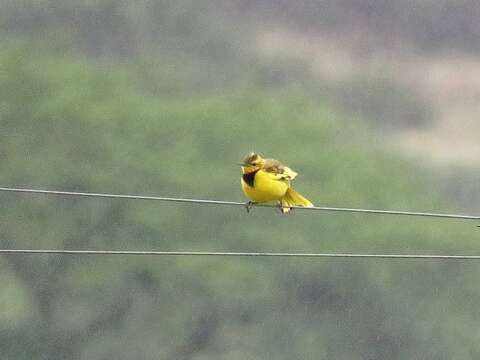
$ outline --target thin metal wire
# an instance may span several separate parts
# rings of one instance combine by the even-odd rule
[[[246,203],[240,202],[216,200],[165,197],[137,195],[129,195],[102,193],[96,193],[78,192],[51,190],[20,188],[0,187],[0,191],[6,192],[25,193],[30,193],[47,195],[70,196],[86,197],[109,198],[135,200],[146,200],[168,202],[207,204],[235,206],[240,206],[245,207]],[[466,220],[480,220],[480,216],[471,215],[451,214],[439,213],[417,212],[389,210],[383,210],[356,208],[351,208],[329,207],[321,206],[307,207],[293,206],[295,209],[319,211],[344,212],[370,214],[398,215],[403,216],[413,216],[457,219]],[[274,205],[266,204],[252,204],[252,206],[263,207],[275,207]]]
[[[295,253],[273,252],[225,252],[203,251],[141,251],[119,250],[66,250],[44,249],[0,249],[0,254],[47,254],[70,255],[123,255],[146,256],[197,256],[240,257],[268,257],[313,258],[365,258],[388,259],[422,259],[445,260],[480,260],[480,255],[443,255],[421,254],[366,254],[344,253]]]

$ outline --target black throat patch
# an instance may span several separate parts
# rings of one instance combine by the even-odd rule
[[[260,170],[256,170],[249,173],[243,174],[243,179],[247,185],[248,184],[250,187],[254,187],[254,181],[256,173]]]

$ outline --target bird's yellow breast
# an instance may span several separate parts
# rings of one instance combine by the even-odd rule
[[[241,182],[243,191],[248,198],[256,202],[265,202],[278,200],[282,198],[285,194],[290,185],[288,180],[280,179],[277,175],[266,172],[262,170],[258,170],[253,177],[253,186],[251,186],[242,178]]]

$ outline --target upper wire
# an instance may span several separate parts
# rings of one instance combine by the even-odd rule
[[[185,198],[164,197],[156,196],[134,195],[102,193],[78,192],[67,191],[50,190],[23,188],[0,187],[0,191],[6,192],[25,193],[30,193],[48,195],[85,197],[108,198],[118,199],[139,200],[185,203],[206,204],[232,206],[247,206],[268,207],[276,207],[276,205],[256,203],[248,203],[232,201]],[[465,220],[480,220],[480,216],[474,215],[453,214],[441,213],[421,212],[390,210],[367,209],[361,208],[345,208],[337,207],[315,206],[311,207],[291,206],[292,208],[304,210],[317,211],[342,212],[369,214],[379,214],[390,215],[445,218]]]

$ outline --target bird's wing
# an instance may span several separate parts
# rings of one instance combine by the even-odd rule
[[[268,171],[264,169],[260,170],[269,177],[267,178],[273,179],[271,180],[282,181],[288,180],[285,176],[284,174],[272,172],[273,171]]]
[[[292,180],[299,174],[297,173],[288,167],[285,166],[283,170],[283,174],[290,180]]]
[[[292,180],[299,174],[297,173],[288,167],[283,165],[280,161],[273,159],[265,159],[264,165],[263,167],[266,172],[274,174],[278,176],[283,179]]]

